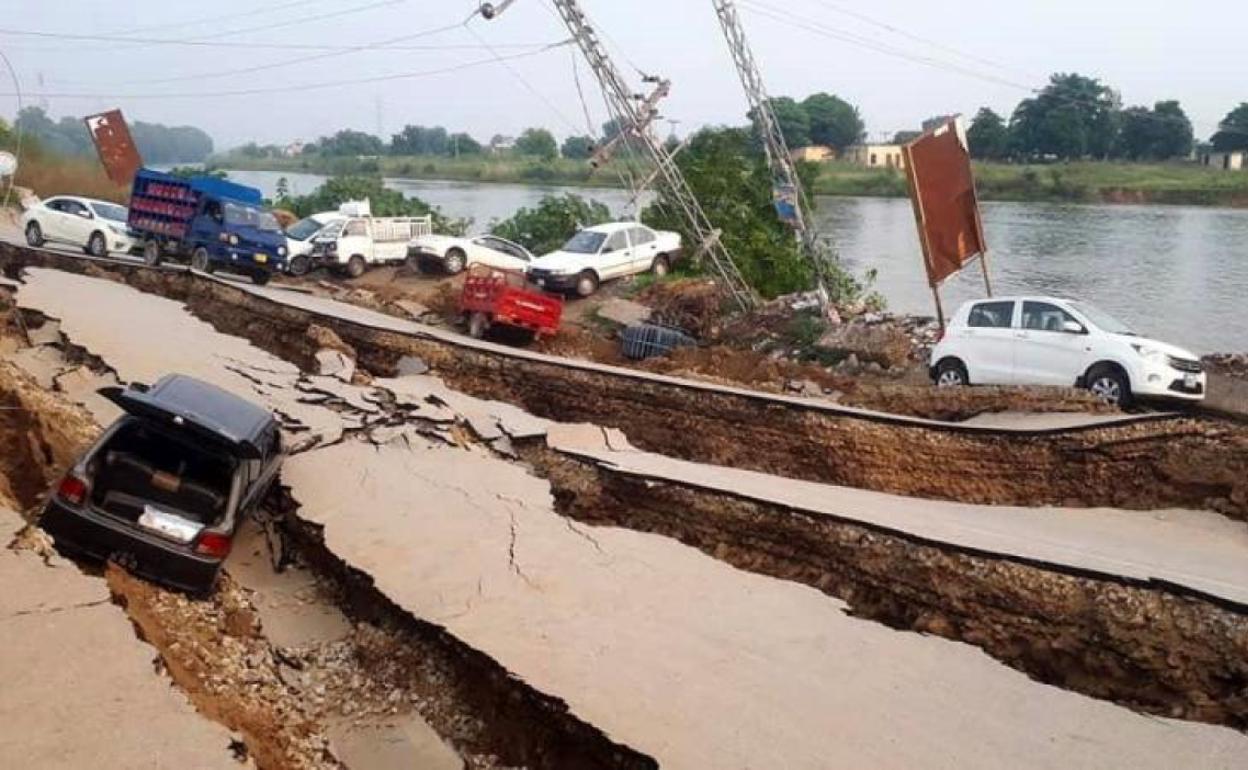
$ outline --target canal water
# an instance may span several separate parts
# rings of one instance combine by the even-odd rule
[[[1198,207],[1053,204],[1043,203],[985,203],[983,215],[990,251],[989,264],[995,293],[1049,294],[1079,298],[1099,305],[1139,331],[1201,352],[1248,352],[1248,211]],[[871,268],[879,273],[875,285],[896,312],[934,314],[932,295],[925,282],[911,206],[905,199],[820,197],[815,217],[821,232],[833,238],[844,262],[860,276]],[[615,213],[627,212],[629,195],[621,190],[392,179],[388,185],[440,207],[446,215],[472,218],[479,230],[525,206],[533,206],[545,195],[572,192],[602,201]],[[293,193],[311,193],[325,178],[316,175],[233,171],[230,179],[255,186],[271,197],[279,177],[286,176]],[[953,278],[941,289],[947,311],[984,293],[982,279],[976,266]]]

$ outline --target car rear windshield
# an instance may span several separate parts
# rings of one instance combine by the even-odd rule
[[[112,515],[136,522],[148,507],[203,525],[214,525],[225,516],[236,462],[223,453],[217,453],[187,437],[178,436],[139,419],[133,419],[122,427],[92,460],[93,485],[92,500],[97,507]]]
[[[585,230],[577,233],[563,246],[562,250],[571,253],[594,254],[598,253],[606,237],[603,233]]]

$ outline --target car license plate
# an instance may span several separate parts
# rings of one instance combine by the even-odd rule
[[[1184,377],[1184,383],[1185,387],[1190,388],[1194,388],[1198,386],[1198,376],[1194,374],[1186,374]]]
[[[254,256],[255,262],[262,264],[267,262],[268,258],[267,254],[257,253]]]

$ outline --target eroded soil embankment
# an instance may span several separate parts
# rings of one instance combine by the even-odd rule
[[[854,416],[802,404],[781,403],[770,398],[654,381],[471,349],[433,339],[379,331],[285,306],[213,282],[196,282],[188,300],[190,310],[222,332],[243,336],[270,352],[308,368],[318,345],[304,333],[312,322],[331,328],[357,352],[361,366],[376,375],[393,376],[402,355],[419,356],[454,389],[479,397],[509,402],[540,416],[566,422],[585,421],[620,429],[640,448],[684,459],[756,470],[784,476],[914,496],[982,503],[1031,505],[1050,504],[1144,508],[1173,506],[1211,508],[1239,518],[1248,518],[1248,428],[1186,418],[1173,418],[1122,426],[1032,436],[926,427]]]
[[[425,626],[366,592],[327,591],[343,613],[355,620],[346,638],[305,648],[280,648],[267,638],[249,588],[226,574],[213,594],[198,600],[133,577],[111,564],[105,571],[114,602],[124,608],[140,638],[157,649],[160,665],[201,714],[241,734],[237,755],[251,757],[262,770],[342,767],[331,746],[331,727],[344,719],[383,720],[413,709],[459,751],[471,768],[524,767],[650,768],[654,762],[605,738],[599,731],[571,716],[563,705],[510,677],[500,666],[437,629]],[[0,456],[0,502],[20,510],[35,511],[50,487],[100,431],[90,415],[55,392],[46,391],[10,363],[0,361],[0,444],[9,449]],[[47,538],[31,527],[20,536],[20,548],[49,548]],[[310,557],[298,550],[286,555],[296,561],[315,561],[324,550],[316,547]],[[369,597],[362,607],[351,606],[360,596]],[[346,572],[340,564],[328,581]],[[0,332],[13,331],[0,320]]]
[[[740,568],[807,584],[847,602],[855,614],[902,629],[931,633],[978,646],[997,659],[1044,682],[1155,714],[1248,728],[1248,615],[1210,602],[1156,589],[1034,566],[1011,560],[939,547],[864,526],[705,490],[630,476],[557,453],[534,441],[520,447],[521,455],[551,482],[560,512],[591,524],[620,526],[670,536]]]
[[[490,732],[474,750],[496,754],[500,765],[539,768],[622,768],[645,770],[658,767],[654,760],[630,748],[610,741],[601,731],[571,715],[564,701],[538,692],[517,679],[489,657],[463,643],[442,628],[416,618],[381,593],[368,575],[343,562],[325,546],[322,528],[298,518],[298,502],[286,494],[284,505],[286,534],[309,565],[344,597],[343,608],[354,621],[376,625],[398,640],[386,662],[396,681],[421,678],[422,656],[434,658],[444,669],[454,672],[454,677],[444,683],[468,711],[488,721]]]
[[[1028,436],[923,427],[860,417],[771,398],[655,381],[485,352],[430,338],[388,333],[273,302],[235,287],[177,272],[157,272],[131,266],[108,266],[107,270],[70,257],[0,245],[0,262],[10,274],[27,263],[96,274],[186,302],[193,313],[223,332],[244,337],[264,349],[309,370],[319,345],[304,334],[312,323],[328,327],[358,352],[360,365],[375,375],[395,375],[398,360],[406,354],[422,357],[451,387],[471,395],[514,403],[537,415],[561,421],[587,421],[623,430],[635,446],[679,458],[762,471],[779,475],[914,496],[982,503],[1031,505],[1050,504],[1146,508],[1172,506],[1208,508],[1248,520],[1248,427],[1178,417],[1134,425]]]

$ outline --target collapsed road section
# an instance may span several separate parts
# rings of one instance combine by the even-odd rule
[[[314,323],[331,330],[358,354],[359,364],[374,375],[394,375],[403,356],[416,356],[434,367],[450,386],[474,396],[513,403],[536,415],[567,422],[587,421],[624,430],[635,446],[687,460],[733,466],[784,476],[907,495],[992,504],[1210,508],[1238,518],[1248,518],[1248,428],[1169,415],[1087,416],[1083,425],[1033,430],[943,423],[853,409],[817,399],[803,399],[553,357],[482,342],[363,309],[278,288],[243,285],[178,270],[153,270],[0,244],[0,263],[11,275],[32,264],[108,277],[186,303],[191,311],[214,326],[308,369],[321,345],[304,332]]]
[[[1048,650],[1050,660],[1064,660],[1063,685],[1154,711],[1241,725],[1244,680],[1243,615],[1233,602],[1213,602],[1236,577],[1209,571],[1188,581],[1180,565],[1144,570],[1118,544],[1115,530],[1086,543],[1094,526],[1048,555],[974,545],[977,559],[953,546],[969,534],[952,530],[943,541],[926,532],[896,530],[892,566],[933,553],[948,560],[925,575],[908,575],[890,593],[880,578],[891,566],[872,548],[878,529],[855,533],[862,556],[839,554],[830,542],[811,546],[811,561],[825,561],[826,585],[808,586],[753,573],[776,572],[770,544],[712,520],[715,559],[654,533],[585,524],[560,516],[560,508],[628,527],[657,529],[644,521],[656,498],[602,496],[616,470],[642,487],[668,485],[677,475],[693,481],[695,467],[643,473],[612,454],[594,458],[595,447],[549,439],[550,426],[505,404],[481,404],[424,375],[355,385],[328,377],[310,377],[242,342],[213,332],[174,303],[123,286],[42,270],[29,273],[17,296],[24,306],[58,317],[68,338],[115,370],[121,380],[151,379],[160,367],[186,371],[259,401],[300,411],[313,425],[329,419],[307,414],[313,408],[346,417],[356,427],[324,435],[337,440],[302,443],[302,421],[287,420],[300,448],[284,476],[296,507],[288,515],[315,564],[335,564],[342,580],[463,646],[462,655],[491,662],[523,684],[535,702],[563,702],[579,723],[599,729],[616,744],[617,765],[647,757],[673,767],[864,764],[920,767],[957,761],[962,766],[995,768],[1007,753],[1015,764],[1236,767],[1248,759],[1248,743],[1238,731],[1197,724],[1147,718],[1105,701],[1041,685],[969,646],[850,616],[844,610],[905,626],[981,644],[997,657],[1028,668],[1001,651],[1002,644]],[[1003,588],[1020,578],[1009,567],[1028,560],[1034,588],[1069,591],[1072,620],[1064,625]],[[1221,553],[1229,525],[1211,513],[1176,517],[1197,552]],[[909,612],[928,604],[927,620],[906,626],[884,612],[867,612],[871,579],[879,595]],[[548,478],[536,477],[509,455],[530,456],[532,446],[577,464],[563,475],[533,459]],[[836,513],[867,519],[866,513],[892,505],[873,496],[855,500]],[[705,481],[693,511],[704,512],[724,496]],[[1085,560],[1079,586],[1064,585],[1062,569]],[[128,329],[143,328],[143,345],[123,343]],[[1161,684],[1127,688],[1129,680],[1153,679]],[[759,516],[797,518],[759,506]],[[1193,582],[1202,597],[1172,589]],[[1154,652],[1133,657],[1130,646],[1143,646]],[[842,603],[845,585],[862,589]],[[1126,675],[1117,678],[1106,667],[1121,664]],[[784,479],[770,477],[769,486],[786,490]],[[861,560],[877,559],[874,578]],[[602,511],[585,513],[599,494]],[[942,621],[967,630],[943,633]]]

